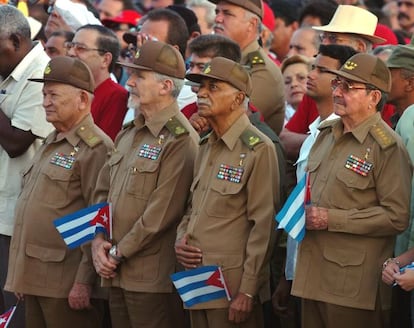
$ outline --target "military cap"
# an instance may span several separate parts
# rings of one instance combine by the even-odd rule
[[[191,73],[186,75],[186,78],[191,81],[198,83],[200,83],[203,78],[210,78],[226,82],[230,84],[239,90],[245,92],[247,96],[250,96],[252,89],[252,84],[250,76],[246,69],[238,63],[226,58],[222,57],[214,57],[209,64],[207,64],[202,73]]]
[[[389,92],[391,88],[391,74],[385,63],[377,57],[369,54],[362,53],[358,53],[347,60],[343,66],[338,70],[330,70],[332,73],[345,78],[349,80],[371,85],[385,92]]]
[[[404,45],[399,45],[394,48],[390,56],[386,62],[387,68],[403,68],[414,72],[414,36],[411,40],[410,44]]]
[[[222,1],[224,1],[241,7],[257,15],[262,19],[263,17],[263,8],[262,1],[260,0],[208,0],[211,2],[215,4],[217,4]]]
[[[170,45],[160,41],[146,41],[138,51],[132,63],[118,62],[121,66],[137,69],[150,71],[176,78],[183,79],[185,75],[185,63],[179,51]]]
[[[29,81],[38,82],[54,82],[71,85],[77,88],[93,93],[95,88],[95,82],[92,74],[88,66],[84,63],[76,58],[65,56],[59,56],[50,60],[45,69],[44,72],[43,78],[36,78],[28,79]]]

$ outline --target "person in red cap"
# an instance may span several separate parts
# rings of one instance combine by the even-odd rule
[[[110,29],[115,32],[117,36],[121,46],[121,50],[127,48],[128,44],[124,41],[123,37],[124,33],[128,31],[132,28],[136,26],[141,16],[137,11],[133,10],[124,10],[117,16],[113,17],[109,17],[102,20],[102,24]]]

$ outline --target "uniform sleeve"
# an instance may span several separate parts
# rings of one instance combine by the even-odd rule
[[[378,206],[369,207],[361,209],[328,209],[328,230],[334,232],[341,232],[376,237],[395,235],[405,230],[408,225],[411,192],[412,166],[407,153],[401,144],[398,144],[393,147],[384,151],[379,154],[380,161],[375,161],[378,167],[374,167],[374,173],[375,186],[378,202]]]
[[[244,270],[242,277],[240,288],[240,292],[253,295],[257,295],[258,289],[262,283],[260,275],[269,259],[271,250],[271,244],[275,223],[275,209],[279,204],[279,172],[276,154],[273,146],[264,144],[258,147],[255,163],[248,181],[247,188],[248,197],[247,204],[247,215],[252,227],[246,245],[246,258],[243,266]]]
[[[164,148],[164,154],[161,160],[158,177],[158,185],[152,193],[149,199],[144,213],[137,220],[130,231],[122,238],[118,244],[123,256],[129,257],[152,243],[154,239],[158,238],[159,234],[177,224],[184,213],[192,180],[192,175],[197,145],[189,136],[183,136],[177,138]]]

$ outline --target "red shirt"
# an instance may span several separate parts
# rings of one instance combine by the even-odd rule
[[[113,141],[121,129],[124,118],[127,111],[128,91],[123,87],[115,82],[110,77],[96,87],[94,93],[94,97],[92,102],[91,111],[94,121]]]

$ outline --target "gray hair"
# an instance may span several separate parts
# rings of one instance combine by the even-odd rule
[[[244,17],[246,21],[250,20],[252,18],[256,18],[258,22],[257,27],[257,32],[256,32],[258,37],[259,37],[262,30],[262,26],[261,19],[258,15],[246,9],[245,8],[245,13]]]
[[[28,21],[24,15],[20,11],[14,7],[9,5],[0,5],[0,34],[4,36],[9,36],[13,34],[17,34],[27,39],[31,39],[30,25],[29,25]]]
[[[215,11],[216,5],[206,0],[191,0],[187,1],[187,7],[191,9],[193,7],[200,7],[205,8],[205,20],[207,23],[208,28],[212,28],[214,24],[216,15]]]
[[[182,79],[177,78],[154,72],[154,77],[158,82],[162,82],[166,80],[171,80],[173,83],[173,87],[171,92],[171,96],[176,100],[184,84],[184,80]]]

